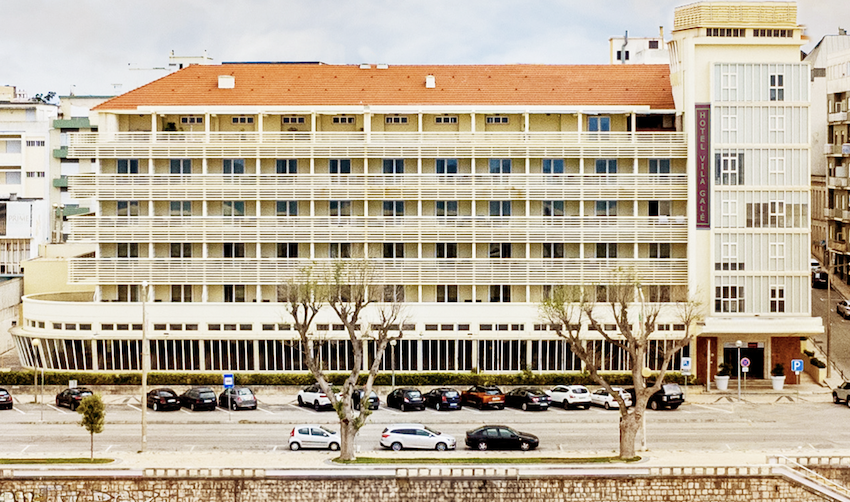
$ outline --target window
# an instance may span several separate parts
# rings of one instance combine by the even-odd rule
[[[491,243],[489,250],[489,258],[512,258],[512,243]]]
[[[386,217],[399,217],[404,216],[404,212],[405,206],[404,201],[383,201],[383,215]]]
[[[234,302],[238,303],[245,302],[245,285],[223,285],[223,298],[224,302]]]
[[[6,184],[21,184],[20,179],[20,172],[6,172]],[[45,178],[45,172],[35,171],[26,171],[26,178]]]
[[[617,243],[596,243],[596,258],[608,259],[617,258]]]
[[[628,61],[630,56],[629,51],[624,51],[624,55],[622,51],[618,50],[616,54],[616,59],[617,61],[621,61],[625,60]]]
[[[435,257],[439,259],[454,259],[458,257],[458,252],[457,243],[435,243]]]
[[[543,258],[550,259],[557,259],[564,258],[564,243],[543,243]]]
[[[117,207],[116,216],[139,216],[139,201],[133,200],[129,201],[116,201],[116,209]]]
[[[542,169],[544,174],[564,174],[564,159],[542,159]]]
[[[669,285],[648,285],[643,287],[645,298],[648,302],[656,303],[663,302],[670,302],[670,291],[671,289]]]
[[[192,213],[191,208],[191,201],[170,201],[170,209],[169,216],[191,216]]]
[[[745,37],[746,30],[742,28],[706,28],[706,36],[713,37]]]
[[[588,132],[605,132],[610,131],[610,117],[599,116],[590,116],[587,121],[588,127]]]
[[[542,205],[543,215],[549,217],[556,216],[554,217],[564,216],[564,201],[560,200],[555,201],[542,201]]]
[[[511,201],[494,201],[490,200],[489,203],[489,210],[490,216],[511,216]]]
[[[170,258],[192,258],[192,247],[191,243],[170,243]]]
[[[617,201],[596,201],[595,206],[596,216],[617,216]]]
[[[508,285],[490,285],[490,302],[498,302],[507,303],[511,301],[511,287]]]
[[[789,29],[753,29],[752,31],[753,37],[785,37],[785,38],[793,36],[793,30]]]
[[[353,124],[354,122],[354,117],[352,116],[334,116],[332,119],[332,123],[335,124]]]
[[[351,201],[347,200],[330,200],[329,203],[329,213],[331,217],[351,216]]]
[[[277,258],[298,258],[298,243],[277,243]]]
[[[437,285],[437,292],[436,301],[442,303],[446,302],[449,303],[453,303],[458,302],[458,285]]]
[[[407,124],[408,122],[408,118],[409,117],[405,116],[393,115],[395,116],[386,116],[385,119],[385,123],[388,124]]]
[[[459,121],[458,120],[457,116],[436,116],[435,119],[435,123],[438,124],[455,124]]]
[[[26,146],[29,147],[44,147],[45,145],[45,141],[43,140],[27,140],[26,142]]]
[[[743,173],[744,155],[732,152],[715,153],[715,183],[722,185],[743,185],[744,178]]]
[[[770,90],[770,101],[784,101],[784,74],[771,74],[769,78]]]
[[[293,201],[276,201],[276,216],[298,216],[298,208],[297,201],[291,200]]]
[[[456,174],[458,171],[458,163],[457,159],[435,159],[435,172],[438,174]]]
[[[245,201],[222,201],[222,215],[226,217],[240,217],[245,216]]]
[[[770,215],[769,213],[769,226],[772,228],[785,228],[785,201],[771,201],[769,204]]]
[[[192,285],[171,285],[171,302],[192,302]],[[174,329],[173,327],[170,329]]]
[[[662,259],[670,259],[670,243],[649,243],[649,258]]]
[[[511,159],[489,159],[489,172],[492,174],[506,174],[511,172]]]
[[[170,174],[191,174],[191,159],[170,159]]]
[[[769,116],[769,132],[782,133],[785,131],[785,117],[783,109],[774,109]]]
[[[737,205],[737,200],[732,199],[730,200],[722,200],[721,205],[721,209],[722,227],[736,227],[737,225],[738,214]]]
[[[404,243],[383,243],[383,257],[387,259],[399,259],[404,258]]]
[[[139,174],[139,163],[138,159],[117,159],[117,174]]]
[[[489,124],[507,124],[508,122],[508,116],[502,116],[496,115],[494,116],[487,116],[486,119],[486,123]]]
[[[404,302],[405,298],[404,285],[385,285],[383,288],[383,301],[388,303],[393,302]]]
[[[771,270],[785,270],[785,246],[784,242],[770,242],[769,247]]]
[[[184,124],[203,124],[203,117],[197,116],[184,116],[182,117],[181,118],[181,123]]]
[[[139,302],[139,292],[140,288],[139,285],[117,285],[117,301],[122,302]]]
[[[769,157],[769,174],[775,174],[780,175],[785,173],[785,157]]]
[[[351,163],[350,159],[329,159],[329,174],[351,174]]]
[[[276,159],[276,174],[297,174],[297,159]]]
[[[721,133],[738,133],[738,117],[736,108],[729,108],[731,109],[724,110],[721,114]],[[727,135],[723,137],[729,139]]]
[[[784,286],[770,286],[770,312],[775,313],[785,313]]]
[[[737,262],[737,243],[733,242],[726,242],[721,244],[721,260],[726,263],[731,262]]]
[[[244,159],[222,159],[222,170],[223,174],[244,174],[245,170],[245,164]]]
[[[648,216],[671,216],[671,211],[672,201],[648,201]]]
[[[245,243],[222,243],[223,251],[223,258],[245,258]]]
[[[116,256],[119,258],[139,258],[139,247],[138,243],[117,243],[117,249]]]
[[[736,67],[731,65],[722,65],[721,82],[721,101],[733,101],[737,100],[738,76]]]
[[[254,123],[254,119],[253,117],[245,116],[234,116],[236,117],[232,117],[232,124],[252,124]]]
[[[725,313],[744,312],[744,288],[741,286],[717,286],[715,289],[715,311]]]
[[[305,122],[305,117],[301,116],[283,116],[282,119],[282,124],[304,124]]]
[[[658,49],[659,47],[659,41],[657,40],[650,40],[648,43],[648,48],[651,49]]]
[[[351,258],[351,247],[350,243],[329,243],[329,258]]]
[[[458,216],[458,201],[435,201],[435,216]]]
[[[404,173],[404,159],[383,159],[383,174],[400,174]]]
[[[596,159],[595,164],[595,170],[597,174],[613,174],[617,173],[617,159]]]

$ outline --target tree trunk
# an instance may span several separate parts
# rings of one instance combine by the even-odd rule
[[[92,461],[93,459],[93,442],[94,432],[90,433],[90,457]]]
[[[636,438],[641,426],[640,418],[636,412],[620,415],[620,452],[619,457],[622,459],[631,459],[636,456],[635,447]]]
[[[356,460],[355,440],[357,431],[354,426],[354,417],[350,416],[351,412],[347,410],[345,418],[340,421],[340,437],[341,441],[340,450],[340,460]]]

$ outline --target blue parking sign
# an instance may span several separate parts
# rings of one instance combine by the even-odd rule
[[[234,378],[233,374],[224,374],[223,377],[223,387],[226,388],[230,388],[234,387]]]
[[[803,371],[804,369],[804,361],[801,359],[792,359],[791,364],[791,370],[794,372],[798,373]]]

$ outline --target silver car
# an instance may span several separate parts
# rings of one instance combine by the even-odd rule
[[[435,449],[439,451],[443,451],[456,448],[456,440],[453,436],[439,432],[421,424],[396,424],[385,428],[382,434],[380,442],[381,446],[397,451],[408,448],[425,449]]]
[[[843,300],[837,304],[836,311],[840,315],[846,320],[850,315],[850,300]]]
[[[340,450],[340,437],[338,433],[329,429],[322,425],[306,424],[297,425],[292,429],[289,441],[289,448],[294,451],[304,448],[317,449],[328,449],[335,451]]]

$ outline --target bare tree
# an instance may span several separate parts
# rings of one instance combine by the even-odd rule
[[[619,269],[612,273],[610,282],[604,286],[584,287],[573,285],[552,287],[551,296],[540,305],[540,317],[552,326],[558,335],[568,342],[573,352],[584,364],[592,379],[606,390],[618,402],[620,415],[619,429],[620,433],[619,444],[620,458],[627,459],[635,457],[635,440],[641,429],[648,400],[661,386],[673,358],[681,349],[689,344],[693,336],[692,326],[702,317],[702,309],[699,301],[693,300],[677,304],[676,319],[686,327],[682,336],[673,339],[661,350],[656,343],[654,350],[650,355],[650,342],[656,330],[656,322],[661,311],[661,302],[645,302],[641,284],[633,273]],[[628,355],[635,392],[633,407],[627,408],[623,399],[618,392],[614,392],[610,384],[597,366],[595,354],[586,346],[580,335],[583,318],[588,321],[589,329],[599,334],[603,340],[621,349]],[[659,368],[654,382],[648,383],[644,365],[648,355],[656,360]],[[602,311],[612,313],[618,334],[610,333],[604,329],[601,316]]]

